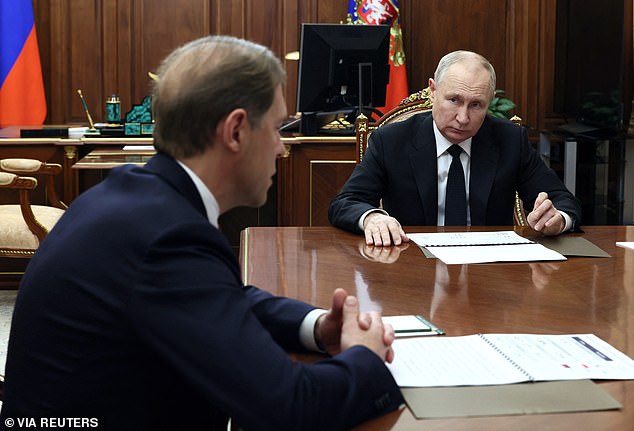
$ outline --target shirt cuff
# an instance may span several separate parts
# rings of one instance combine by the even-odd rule
[[[300,326],[299,334],[300,340],[303,346],[307,349],[312,351],[323,352],[323,350],[319,347],[315,338],[315,326],[318,318],[322,315],[327,313],[327,310],[319,309],[313,309],[306,315],[302,322]]]
[[[572,217],[566,213],[562,211],[558,210],[559,213],[561,214],[565,221],[565,226],[563,230],[562,229],[562,233],[567,231],[571,229],[573,225]]]
[[[371,213],[375,212],[379,212],[385,215],[389,215],[385,210],[377,208],[374,208],[369,210],[362,214],[359,220],[358,225],[361,231],[364,231],[364,222],[366,217]]]

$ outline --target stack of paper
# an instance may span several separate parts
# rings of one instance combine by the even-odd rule
[[[493,232],[464,232],[442,233],[418,233],[408,234],[408,237],[418,245],[425,248],[436,257],[447,264],[462,264],[496,262],[540,261],[567,260],[562,254],[520,236],[512,231],[495,231]]]

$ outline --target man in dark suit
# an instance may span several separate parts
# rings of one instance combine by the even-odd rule
[[[161,65],[153,94],[153,110],[156,122],[155,145],[159,153],[143,167],[126,166],[112,170],[104,181],[77,198],[39,248],[21,283],[12,324],[6,369],[5,396],[0,427],[19,425],[19,418],[34,418],[36,426],[51,417],[58,428],[91,425],[101,430],[226,430],[228,418],[246,430],[340,430],[397,408],[404,400],[384,362],[393,360],[393,331],[376,312],[359,312],[358,300],[341,289],[334,291],[331,310],[319,310],[298,301],[273,296],[241,281],[238,261],[218,227],[218,216],[237,205],[262,205],[276,169],[276,158],[285,152],[277,130],[287,114],[282,89],[285,74],[280,63],[267,48],[236,38],[211,36],[190,43],[174,51]],[[333,356],[313,364],[293,363],[285,350],[321,350]]]
[[[431,113],[421,113],[401,122],[381,127],[372,133],[365,155],[329,208],[329,220],[334,226],[365,234],[367,244],[387,246],[409,240],[400,225],[511,225],[513,221],[513,207],[516,190],[530,212],[526,219],[532,228],[547,235],[554,235],[578,227],[580,220],[580,207],[577,201],[553,172],[543,162],[529,143],[526,131],[510,122],[487,116],[488,107],[494,95],[496,83],[495,71],[490,63],[480,55],[466,51],[455,51],[442,58],[429,85],[433,105]],[[454,160],[451,151],[457,149],[456,164],[461,179],[453,183],[451,172]],[[455,211],[456,199],[461,207]],[[459,193],[460,198],[451,200]]]

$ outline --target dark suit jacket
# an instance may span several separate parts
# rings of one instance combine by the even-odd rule
[[[78,197],[43,243],[28,268],[20,286],[10,337],[1,428],[6,417],[98,418],[99,430],[196,430],[225,429],[227,416],[246,429],[269,430],[340,429],[392,410],[403,402],[399,389],[381,359],[365,347],[356,346],[335,357],[313,364],[292,363],[285,349],[301,349],[298,333],[300,322],[313,307],[291,299],[276,297],[242,283],[238,263],[225,237],[208,222],[201,199],[189,177],[173,159],[159,153],[144,168],[128,166],[112,170],[105,181]]]
[[[339,194],[334,198],[329,209],[329,220],[335,226],[359,233],[358,220],[365,211],[378,207],[381,198],[385,210],[405,226],[435,226],[437,222],[437,165],[436,146],[431,112],[425,112],[398,123],[384,126],[374,131],[370,136],[368,148],[361,163],[357,166]],[[565,187],[553,171],[546,166],[529,143],[526,130],[512,123],[488,116],[472,141],[469,200],[472,225],[512,225],[515,190],[519,192],[526,209],[530,211],[539,192],[546,191],[556,208],[567,213],[573,218],[574,228],[578,227],[580,220],[580,206],[576,199]]]

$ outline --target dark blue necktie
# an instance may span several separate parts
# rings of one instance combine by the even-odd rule
[[[447,150],[452,157],[452,161],[449,169],[446,189],[445,212],[445,226],[466,226],[467,222],[467,214],[466,195],[464,171],[460,159],[460,155],[463,150],[459,145],[453,144]]]

